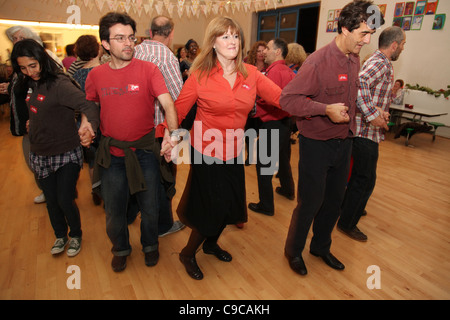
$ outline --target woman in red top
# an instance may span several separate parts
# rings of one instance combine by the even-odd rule
[[[192,232],[186,246],[180,253],[180,259],[190,277],[199,280],[204,277],[196,262],[195,254],[199,246],[203,243],[203,251],[207,254],[212,254],[222,261],[231,261],[231,255],[218,246],[217,240],[227,224],[234,224],[247,221],[245,177],[241,151],[247,117],[254,105],[257,95],[279,107],[280,88],[257,70],[255,66],[244,64],[242,50],[243,46],[242,31],[239,25],[232,19],[225,17],[217,17],[211,21],[207,28],[201,52],[191,67],[191,75],[186,82],[175,104],[177,109],[179,124],[185,117],[193,104],[197,102],[197,113],[191,135],[191,168],[186,186],[178,208],[178,214],[183,223],[191,228]]]

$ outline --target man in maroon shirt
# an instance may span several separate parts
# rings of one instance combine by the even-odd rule
[[[313,236],[310,246],[310,253],[323,259],[326,264],[337,270],[344,270],[344,265],[330,253],[331,241],[331,234],[340,212],[340,207],[344,197],[351,155],[352,141],[356,126],[355,120],[358,74],[360,66],[359,53],[363,45],[369,43],[375,27],[369,20],[372,16],[373,11],[372,1],[354,0],[342,9],[338,22],[338,35],[331,43],[311,54],[301,67],[297,75],[283,90],[280,100],[283,109],[298,118],[297,125],[300,134],[299,145],[300,153],[298,191],[298,204],[294,210],[285,245],[285,254],[288,259],[290,267],[298,274],[305,275],[307,271],[301,254],[305,246],[307,235],[313,223]]]
[[[274,215],[274,200],[272,183],[272,179],[276,165],[273,160],[279,158],[278,173],[281,187],[276,187],[276,192],[292,200],[296,197],[294,193],[295,187],[290,162],[291,151],[290,134],[290,117],[289,113],[266,103],[263,99],[258,99],[255,117],[259,119],[258,155],[256,164],[259,195],[259,203],[249,203],[248,208],[253,211],[271,216]],[[284,59],[288,52],[288,47],[285,40],[279,38],[269,41],[264,51],[265,57],[265,61],[269,66],[266,71],[266,76],[275,83],[282,89],[294,78],[295,74],[285,63]],[[265,163],[264,156],[267,156],[271,161]],[[276,140],[272,146],[272,138]]]

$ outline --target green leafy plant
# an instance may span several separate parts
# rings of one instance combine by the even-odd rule
[[[440,97],[442,94],[448,101],[450,94],[450,85],[447,85],[447,90],[442,89],[438,90],[434,90],[430,88],[425,86],[421,86],[418,84],[415,85],[407,84],[404,86],[408,89],[422,91],[426,92],[431,95],[433,95],[436,97]]]

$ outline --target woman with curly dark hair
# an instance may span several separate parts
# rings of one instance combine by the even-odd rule
[[[257,41],[257,42],[253,44],[252,48],[251,48],[247,58],[246,63],[253,65],[257,67],[259,71],[264,73],[266,68],[268,67],[268,64],[264,62],[265,58],[264,54],[264,50],[267,46],[267,45],[265,41]]]

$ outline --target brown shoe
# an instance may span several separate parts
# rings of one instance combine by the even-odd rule
[[[352,229],[351,230],[342,228],[342,227],[337,226],[337,229],[351,238],[358,241],[365,242],[366,242],[368,238],[367,237],[364,233],[359,230],[356,226]]]
[[[114,254],[111,264],[112,268],[114,272],[118,272],[122,271],[126,268],[126,264],[127,256],[115,256]]]

